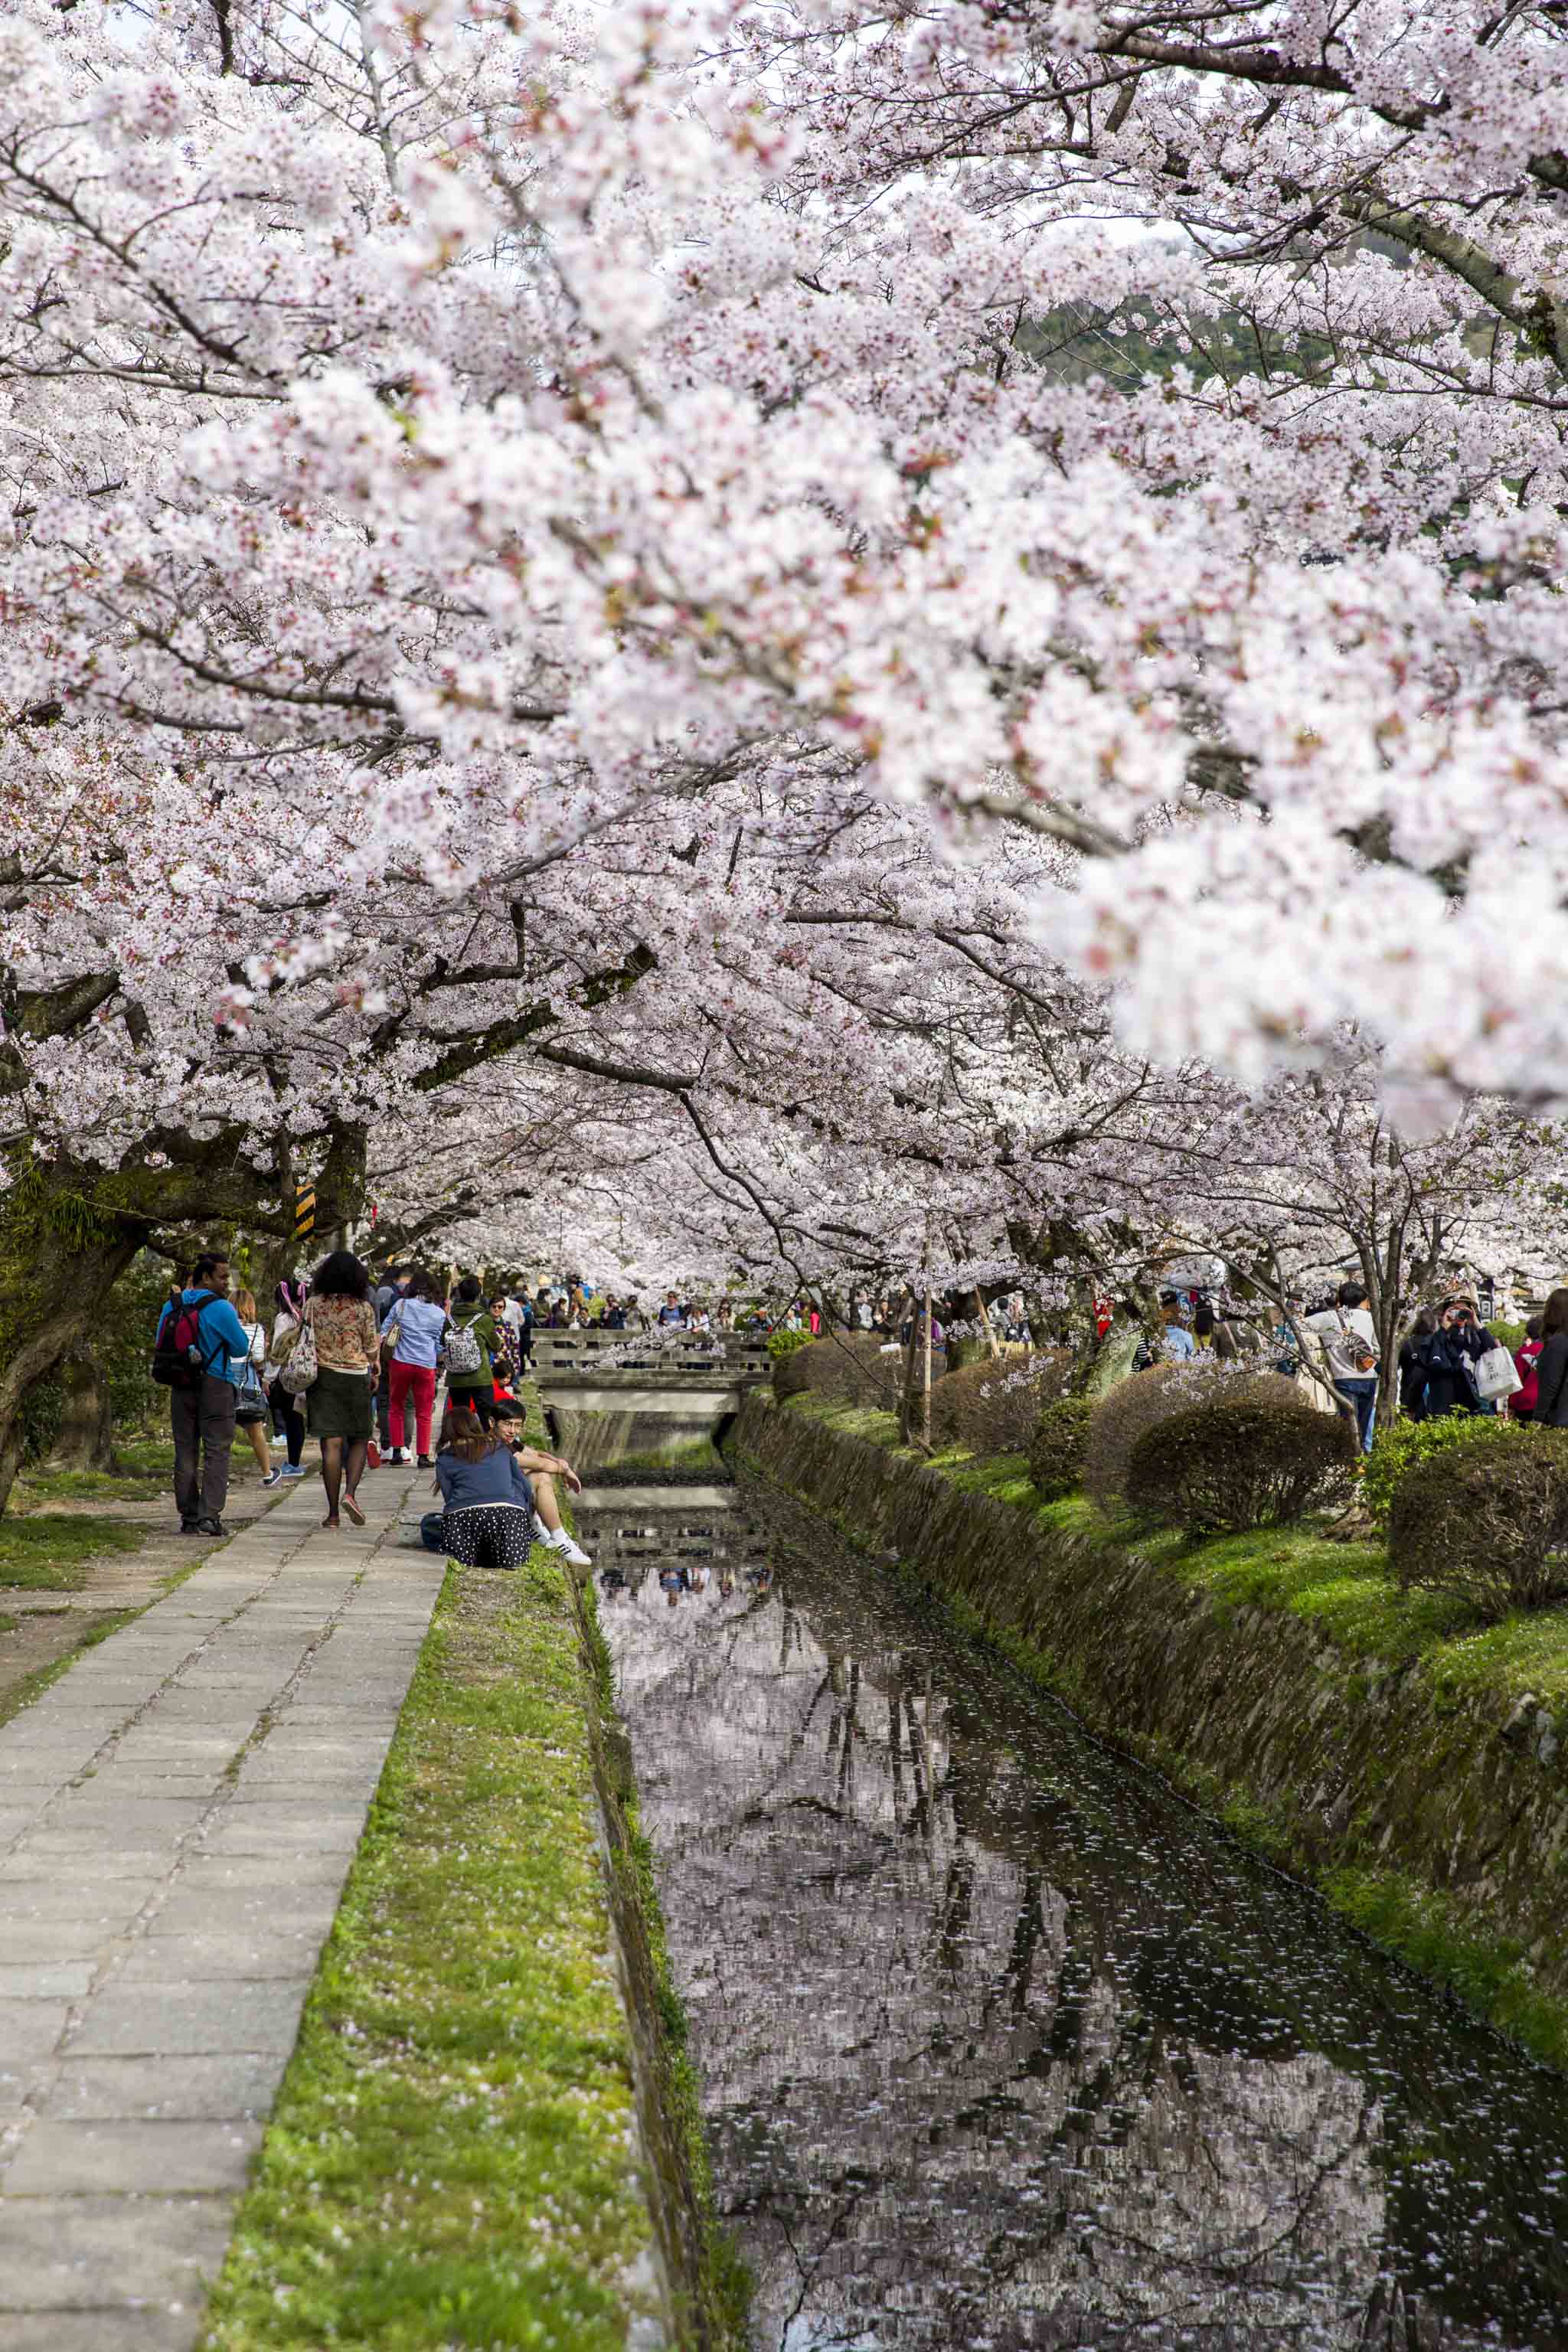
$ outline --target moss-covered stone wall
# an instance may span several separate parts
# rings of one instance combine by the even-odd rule
[[[671,1975],[649,1850],[641,1831],[631,1748],[615,1706],[611,1661],[599,1627],[592,1586],[584,1581],[574,1586],[578,1631],[589,1677],[588,1733],[604,1832],[606,1885],[618,1950],[622,1992],[633,2042],[639,2126],[648,2174],[649,2203],[658,2237],[664,2284],[679,2352],[734,2352],[744,2343],[748,2281],[742,2263],[716,2223],[712,2186],[696,2079],[686,2050],[687,2022]]]
[[[1226,1603],[1101,1531],[1063,1532],[1016,1504],[963,1488],[938,1470],[758,1394],[747,1399],[735,1432],[740,1456],[825,1514],[861,1546],[896,1554],[901,1565],[1065,1697],[1094,1731],[1162,1770],[1284,1865],[1309,1878],[1372,1935],[1440,1979],[1545,2057],[1568,2064],[1568,1779],[1552,1715],[1524,1698],[1436,1690],[1411,1660],[1393,1665],[1349,1654],[1310,1624],[1278,1610]]]

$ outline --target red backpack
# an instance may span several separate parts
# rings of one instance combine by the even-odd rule
[[[150,1375],[155,1382],[176,1390],[198,1387],[209,1366],[209,1359],[204,1356],[200,1330],[200,1315],[205,1305],[215,1302],[217,1293],[200,1290],[190,1302],[181,1294],[172,1294],[154,1347]]]

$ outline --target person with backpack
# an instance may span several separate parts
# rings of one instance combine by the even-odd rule
[[[236,1424],[237,1391],[250,1360],[250,1339],[228,1298],[229,1264],[226,1254],[216,1248],[197,1257],[188,1284],[172,1291],[160,1314],[154,1336],[153,1379],[170,1389],[174,1457],[174,1493],[182,1535],[226,1536],[223,1518]]]
[[[469,1274],[458,1282],[450,1312],[451,1328],[446,1344],[447,1411],[474,1412],[488,1430],[492,1415],[495,1358],[502,1352],[500,1336],[482,1297],[479,1278]]]
[[[1306,1328],[1315,1332],[1322,1342],[1332,1383],[1355,1424],[1360,1449],[1369,1454],[1373,1446],[1377,1396],[1380,1348],[1368,1304],[1369,1295],[1363,1285],[1350,1279],[1340,1284],[1334,1302],[1307,1318]]]

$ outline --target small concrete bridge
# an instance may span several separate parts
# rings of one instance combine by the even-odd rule
[[[740,1405],[745,1389],[768,1378],[772,1368],[763,1339],[750,1334],[646,1334],[594,1330],[536,1332],[534,1339],[536,1373],[552,1434],[586,1480],[605,1464],[627,1454],[657,1454],[720,1436]]]

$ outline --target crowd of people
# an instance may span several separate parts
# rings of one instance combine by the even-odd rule
[[[1521,1343],[1511,1350],[1486,1322],[1475,1296],[1458,1292],[1417,1314],[1398,1348],[1396,1371],[1400,1411],[1417,1422],[1457,1413],[1504,1415],[1521,1421],[1568,1426],[1568,1288],[1552,1291],[1540,1315],[1530,1319]],[[1348,1278],[1330,1296],[1313,1302],[1293,1297],[1266,1328],[1204,1291],[1162,1291],[1160,1352],[1166,1360],[1184,1360],[1209,1348],[1219,1357],[1255,1356],[1289,1378],[1315,1377],[1355,1424],[1359,1444],[1371,1451],[1383,1379],[1382,1346],[1364,1285]]]
[[[222,1538],[234,1441],[243,1430],[268,1488],[302,1476],[307,1435],[318,1444],[326,1531],[366,1522],[359,1490],[366,1473],[385,1465],[430,1470],[443,1508],[425,1517],[420,1540],[469,1564],[514,1565],[537,1540],[580,1566],[590,1563],[563,1524],[557,1486],[580,1490],[570,1463],[525,1441],[526,1405],[514,1391],[530,1359],[528,1302],[465,1276],[450,1289],[425,1266],[390,1268],[378,1285],[354,1253],[334,1250],[309,1276],[278,1282],[269,1327],[247,1288],[230,1297],[231,1268],[225,1253],[205,1251],[163,1306],[154,1335],[153,1376],[170,1389],[176,1504],[182,1534]],[[438,1437],[435,1436],[437,1389],[444,1374],[447,1398]]]
[[[526,1442],[526,1406],[517,1393],[541,1328],[818,1334],[824,1323],[821,1304],[799,1296],[781,1310],[723,1299],[713,1309],[671,1288],[653,1310],[574,1276],[487,1288],[470,1273],[449,1284],[425,1265],[391,1265],[376,1279],[352,1251],[331,1251],[310,1276],[279,1280],[267,1318],[247,1287],[232,1292],[228,1258],[216,1247],[202,1254],[163,1306],[154,1339],[153,1374],[170,1388],[175,1496],[182,1533],[222,1537],[233,1446],[242,1435],[268,1488],[303,1476],[307,1436],[317,1443],[327,1530],[364,1523],[361,1481],[383,1464],[430,1471],[443,1507],[426,1516],[421,1538],[459,1558],[493,1556],[507,1566],[536,1538],[586,1564],[562,1518],[557,1487],[580,1486],[569,1463]],[[1382,1347],[1364,1286],[1350,1279],[1315,1303],[1294,1297],[1272,1318],[1199,1288],[1162,1290],[1158,1336],[1140,1348],[1135,1362],[1189,1360],[1205,1349],[1309,1379],[1354,1423],[1360,1445],[1371,1449],[1384,1374]],[[1418,1314],[1397,1349],[1399,1409],[1417,1421],[1452,1413],[1506,1413],[1518,1420],[1568,1427],[1568,1287],[1554,1290],[1512,1350],[1489,1328],[1474,1297],[1459,1291]],[[899,1300],[855,1291],[847,1304],[849,1328],[906,1347],[924,1338],[924,1320],[906,1290]],[[1030,1331],[1021,1294],[986,1307],[993,1339],[1027,1344]],[[949,1335],[933,1312],[931,1342],[941,1349]],[[445,1412],[437,1435],[437,1391],[445,1378]]]

